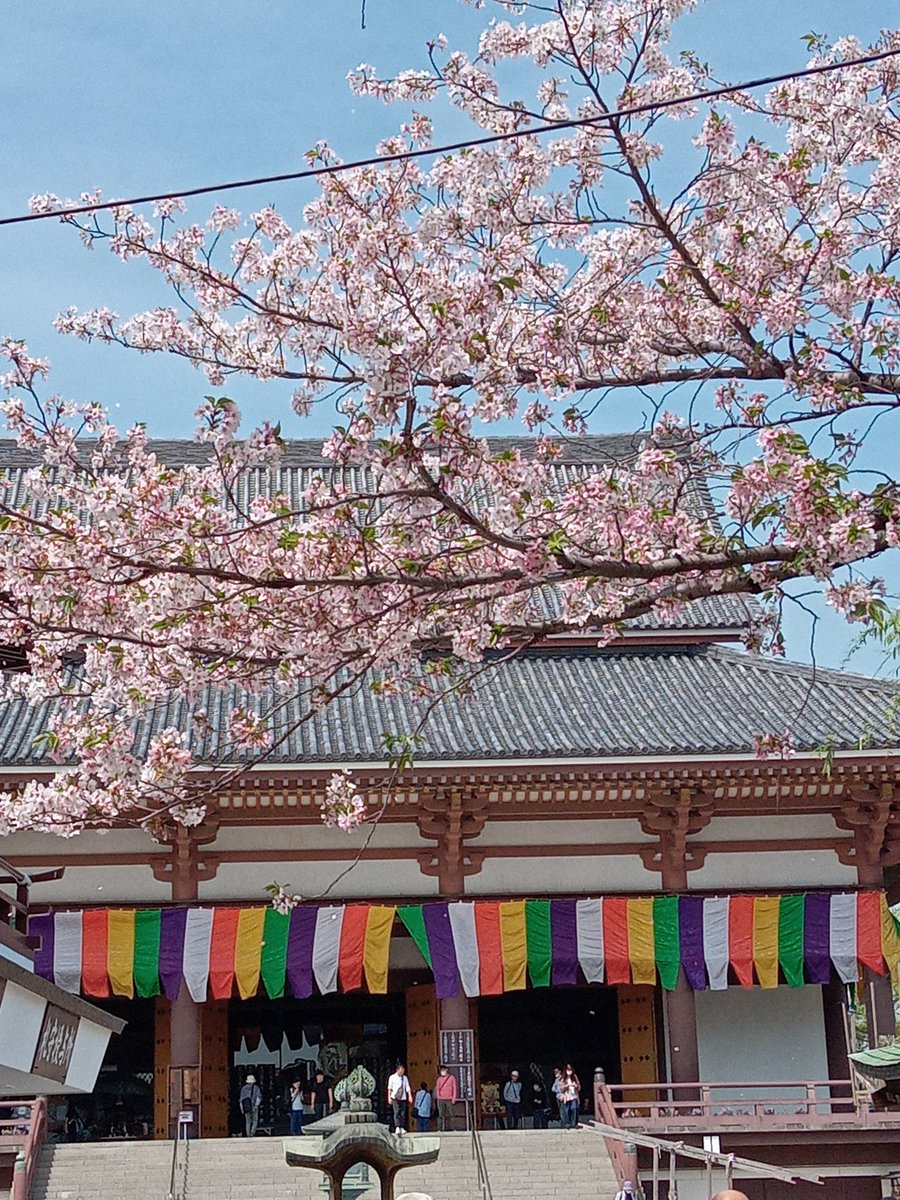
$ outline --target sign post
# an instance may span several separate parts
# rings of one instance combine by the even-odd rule
[[[474,1056],[474,1031],[470,1029],[442,1030],[440,1032],[440,1064],[448,1067],[457,1080],[458,1098],[465,1103],[466,1121],[466,1130],[470,1130],[475,1124],[472,1109],[475,1099]]]

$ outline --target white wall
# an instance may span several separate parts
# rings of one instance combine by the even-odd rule
[[[841,864],[832,850],[800,851],[792,849],[782,852],[736,853],[710,853],[703,867],[688,873],[688,887],[693,890],[739,890],[743,888],[762,888],[782,891],[787,884],[794,888],[804,887],[855,886],[857,879],[856,867]]]
[[[67,1087],[89,1092],[93,1090],[111,1034],[110,1030],[81,1017],[78,1026],[72,1056],[67,1072],[65,1083]]]
[[[31,1070],[46,1007],[45,999],[7,980],[0,1005],[0,1060],[3,1066],[27,1072]]]
[[[774,989],[731,987],[723,991],[704,991],[695,993],[698,1035],[700,1079],[706,1082],[783,1082],[828,1080],[828,1071],[821,987],[808,985],[801,988],[778,987]],[[800,1089],[791,1095],[804,1095]],[[729,1093],[735,1099],[742,1093]]]
[[[602,856],[602,847],[598,847],[598,855],[594,857],[580,856],[561,857],[486,858],[481,872],[466,878],[466,895],[498,895],[585,894],[593,896],[616,892],[651,893],[660,890],[660,873],[646,871],[640,858],[635,855]]]

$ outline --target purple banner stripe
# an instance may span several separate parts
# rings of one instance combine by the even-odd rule
[[[34,965],[35,973],[40,977],[50,982],[55,982],[54,975],[54,959],[55,925],[53,914],[41,914],[30,917],[28,924],[29,935],[41,938],[41,944],[34,952]]]
[[[804,958],[808,980],[810,984],[824,985],[829,983],[831,975],[830,940],[830,895],[809,893],[805,896]]]
[[[687,980],[693,990],[705,990],[707,986],[704,947],[703,922],[703,897],[681,896],[679,900],[679,925],[681,961]]]
[[[293,996],[297,998],[309,998],[313,992],[313,977],[312,960],[317,911],[315,907],[296,907],[292,910],[288,939],[286,967],[287,979]]]
[[[447,903],[424,904],[423,909],[424,922],[431,954],[436,999],[452,998],[459,994],[459,976],[455,948]]]
[[[552,963],[551,974],[552,984],[565,986],[576,985],[578,980],[577,931],[576,900],[552,900],[551,905],[551,935]]]
[[[162,909],[161,917],[159,963],[159,973],[165,993],[170,1002],[174,1003],[178,998],[183,976],[183,957],[187,912],[186,908]]]

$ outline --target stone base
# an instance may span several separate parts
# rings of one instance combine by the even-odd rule
[[[335,1131],[349,1126],[368,1125],[374,1125],[378,1123],[376,1114],[370,1110],[354,1112],[345,1110],[341,1110],[317,1121],[303,1126],[302,1131],[303,1135],[326,1136]]]

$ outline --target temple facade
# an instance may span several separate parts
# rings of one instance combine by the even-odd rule
[[[382,1084],[396,1060],[406,1060],[414,1088],[450,1057],[471,1107],[457,1106],[457,1121],[502,1122],[502,1084],[514,1068],[526,1082],[551,1082],[553,1067],[571,1061],[581,1079],[583,1107],[628,1127],[685,1138],[718,1137],[726,1150],[824,1172],[831,1193],[880,1198],[900,1141],[900,1113],[879,1111],[851,1078],[847,1056],[861,1041],[892,1038],[900,938],[889,908],[900,851],[896,687],[882,681],[751,656],[740,645],[753,613],[742,599],[724,598],[694,604],[676,625],[640,622],[602,650],[589,637],[556,639],[492,665],[466,697],[450,695],[437,705],[417,742],[414,765],[398,773],[389,765],[385,738],[415,729],[422,713],[411,696],[375,697],[362,686],[306,722],[286,705],[277,750],[222,785],[201,825],[150,834],[125,827],[63,839],[22,832],[5,839],[2,853],[18,870],[46,877],[29,895],[36,973],[129,1022],[114,1042],[84,1122],[100,1135],[121,1100],[137,1128],[168,1137],[179,1111],[192,1110],[200,1134],[222,1138],[240,1129],[238,1086],[251,1067],[264,1088],[263,1126],[278,1133],[290,1080],[310,1081],[318,1066],[333,1080],[362,1062]],[[12,701],[0,712],[0,766],[7,786],[56,771],[37,740],[47,713]],[[326,782],[335,768],[354,772],[372,821],[349,835],[323,826],[320,813]],[[176,723],[191,732],[191,709],[178,703],[148,715],[135,732],[136,751],[153,729]],[[754,749],[756,733],[791,731],[791,757],[761,760]],[[196,735],[213,772],[220,760],[213,696],[206,705],[214,731]],[[274,881],[303,897],[285,914],[269,906],[264,887]]]

